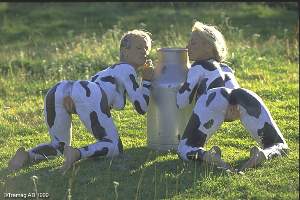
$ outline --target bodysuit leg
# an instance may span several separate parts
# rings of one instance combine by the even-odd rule
[[[221,125],[225,118],[225,116],[229,103],[229,93],[232,91],[223,87],[218,88],[210,89],[207,93],[202,95],[197,101],[190,119],[182,137],[179,143],[178,150],[179,156],[184,160],[188,160],[190,159],[195,160],[201,160],[205,151],[204,150],[204,145],[208,140],[217,130]]]
[[[221,88],[210,89],[206,94],[201,96],[196,103],[193,113],[189,121],[182,138],[179,143],[178,152],[181,158],[185,160],[192,159],[198,159],[202,157],[204,152],[203,146],[212,135],[220,126],[224,120],[229,103],[232,105],[238,105],[240,114],[240,119],[245,128],[250,132],[252,137],[261,145],[267,158],[284,154],[286,154],[288,147],[278,127],[272,118],[270,112],[264,104],[260,97],[253,92],[242,88],[232,90],[221,87]]]
[[[79,81],[75,82],[71,97],[73,99],[77,113],[85,126],[89,132],[93,134],[97,142],[84,147],[80,148],[79,149],[81,155],[81,159],[85,158],[103,156],[112,157],[117,155],[123,150],[121,140],[120,140],[115,126],[111,117],[111,115],[106,94],[102,88],[97,83],[85,81]]]
[[[268,109],[259,96],[253,92],[249,90],[243,88],[239,88],[232,91],[231,96],[231,104],[238,104],[240,112],[240,119],[244,127],[249,131],[251,135],[265,151],[267,159],[274,156],[281,155],[284,150],[285,152],[288,148],[287,144],[282,134],[277,125],[273,119]]]
[[[71,115],[67,111],[63,105],[63,99],[68,93],[72,87],[73,81],[62,81],[49,90],[45,97],[44,104],[44,109],[45,121],[47,125],[49,134],[52,142],[48,143],[41,144],[29,150],[29,155],[30,161],[34,161],[47,159],[55,157],[63,154],[64,146],[71,144]]]

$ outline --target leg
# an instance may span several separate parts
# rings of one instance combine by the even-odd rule
[[[117,130],[113,122],[111,117],[110,112],[107,101],[107,97],[105,93],[101,87],[94,83],[89,82],[85,83],[85,88],[81,86],[83,85],[78,82],[74,84],[74,88],[72,92],[72,98],[75,104],[76,110],[81,120],[84,124],[88,131],[91,132],[97,141],[96,143],[87,146],[82,148],[76,149],[70,147],[66,148],[64,153],[65,157],[65,162],[62,168],[63,172],[67,170],[78,160],[86,158],[102,156],[112,157],[118,155],[122,150],[122,145],[118,135]],[[85,90],[89,89],[89,95],[86,95]]]
[[[190,119],[183,135],[179,143],[178,149],[178,153],[180,157],[184,160],[197,160],[204,161],[208,163],[216,165],[216,166],[228,169],[229,165],[224,162],[221,158],[221,150],[217,147],[213,147],[211,150],[207,151],[204,150],[204,145],[207,141],[217,130],[220,126],[224,120],[228,105],[229,105],[229,94],[230,90],[222,87],[209,90],[206,95],[202,95],[197,101],[192,115]]]
[[[251,158],[242,166],[240,170],[257,166],[264,161],[271,158],[275,156],[279,156],[287,154],[288,147],[281,132],[272,117],[268,109],[265,105],[260,97],[252,91],[241,88],[232,91],[231,96],[231,104],[238,105],[240,110],[240,119],[245,128],[251,133],[251,135],[258,143],[263,149],[256,147],[252,148],[250,155]]]
[[[47,94],[45,98],[44,111],[46,124],[47,124],[51,139],[50,143],[41,144],[27,151],[26,152],[24,147],[19,148],[9,163],[9,168],[13,170],[19,169],[27,163],[52,158],[58,155],[62,155],[65,144],[70,145],[71,129],[71,117],[62,104],[62,100],[65,93],[68,89],[70,85],[68,81],[64,81],[59,83],[50,90]]]

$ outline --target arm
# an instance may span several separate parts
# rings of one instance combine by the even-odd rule
[[[99,75],[98,73],[96,74],[89,79],[89,81],[94,82],[96,81]]]
[[[199,81],[203,74],[200,70],[195,67],[191,67],[193,68],[190,68],[187,75],[187,79],[181,87],[177,93],[176,99],[178,108],[182,108],[186,106],[191,103],[194,97],[196,91],[199,85]]]
[[[240,87],[237,81],[235,76],[234,75],[234,70],[233,70],[227,65],[223,63],[221,63],[221,68],[222,70],[225,74],[225,87],[233,89],[237,88],[241,88]]]
[[[150,90],[151,86],[151,82],[146,80],[143,80],[140,86],[138,84],[136,80],[136,75],[135,71],[131,70],[127,74],[121,78],[122,81],[129,98],[129,99],[133,104],[136,111],[140,114],[144,114],[147,112],[149,101]]]

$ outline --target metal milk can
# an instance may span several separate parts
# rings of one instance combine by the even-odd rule
[[[187,49],[183,48],[160,48],[158,51],[158,63],[154,71],[154,77],[152,84],[149,105],[147,115],[147,142],[149,148],[160,151],[176,150],[180,139],[184,131],[192,112],[193,107],[193,103],[182,109],[178,109],[176,105],[176,96],[177,92],[186,79],[187,73],[190,66],[188,58]]]

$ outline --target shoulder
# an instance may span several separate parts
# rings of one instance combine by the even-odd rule
[[[111,67],[110,65],[110,69],[114,69],[118,70],[127,71],[135,72],[135,70],[133,66],[127,63],[119,63],[115,64],[114,63]]]
[[[131,65],[127,63],[120,63],[113,65],[110,67],[114,72],[113,74],[116,76],[120,78],[132,77],[132,76],[136,77],[136,72],[135,68]]]
[[[224,63],[220,63],[220,64],[222,71],[232,73],[234,73],[234,70],[226,64]]]
[[[199,67],[209,71],[213,71],[217,69],[218,69],[219,65],[219,63],[214,61],[208,60],[198,60],[200,61],[195,61],[191,66],[191,68],[199,68]]]

